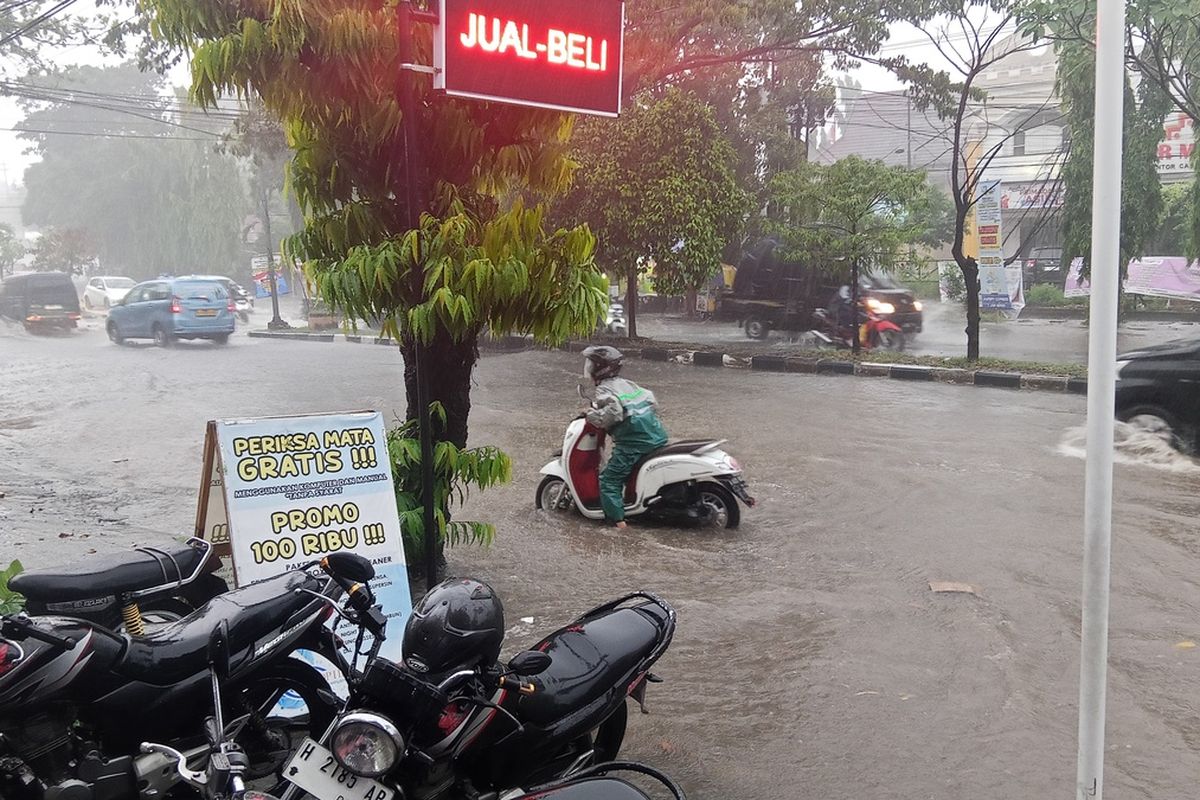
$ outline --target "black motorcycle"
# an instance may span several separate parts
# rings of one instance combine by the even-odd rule
[[[177,621],[228,589],[227,583],[214,572],[221,566],[210,542],[193,537],[183,545],[167,549],[140,547],[128,552],[95,556],[57,568],[25,571],[10,579],[7,587],[25,597],[25,612],[30,616],[66,616],[115,630],[121,629],[133,636],[144,635],[147,623]]]
[[[123,800],[161,798],[179,780],[171,758],[159,752],[141,753],[138,746],[147,739],[171,743],[189,758],[201,757],[210,747],[198,734],[198,723],[212,710],[208,646],[215,630],[228,630],[229,670],[224,715],[232,727],[231,737],[244,747],[250,762],[250,778],[276,774],[301,735],[318,735],[331,725],[341,704],[319,672],[289,655],[299,648],[311,649],[344,664],[340,642],[324,624],[337,608],[336,600],[344,595],[351,614],[365,603],[362,583],[373,575],[369,562],[346,554],[321,560],[322,572],[310,571],[314,564],[221,595],[190,615],[135,638],[92,622],[70,617],[11,615],[0,618],[0,796],[8,800]],[[288,690],[298,694],[308,713],[292,720],[271,713]],[[370,607],[362,617],[382,633],[382,614]]]
[[[593,609],[502,666],[498,659],[504,633],[503,609],[492,589],[479,581],[452,578],[431,590],[416,607],[404,630],[403,664],[374,656],[351,682],[350,704],[324,737],[303,743],[282,774],[292,784],[281,797],[293,800],[305,792],[319,800],[353,796],[374,800],[431,800],[462,797],[496,800],[502,793],[568,777],[617,756],[623,741],[627,718],[626,697],[632,697],[643,706],[647,683],[660,680],[649,671],[668,646],[675,630],[675,610],[650,593],[635,593]]]

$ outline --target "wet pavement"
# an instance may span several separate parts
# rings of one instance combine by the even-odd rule
[[[622,532],[533,510],[538,474],[576,410],[577,356],[531,352],[484,357],[475,374],[472,444],[497,444],[515,458],[513,483],[472,497],[461,517],[488,518],[500,529],[493,548],[452,550],[451,570],[489,579],[505,599],[512,652],[587,608],[628,590],[648,587],[679,608],[679,634],[655,671],[667,680],[649,691],[650,716],[631,714],[628,756],[659,764],[701,799],[1070,797],[1074,780],[1083,462],[1080,458],[1084,400],[1074,396],[842,377],[763,374],[636,361],[627,375],[655,389],[673,436],[726,436],[760,501],[735,532],[705,532],[641,526]],[[380,408],[390,416],[404,409],[399,355],[384,346],[252,340],[238,334],[227,347],[190,343],[171,350],[110,345],[97,329],[67,337],[34,338],[0,324],[0,524],[0,563],[17,556],[32,567],[188,533],[193,523],[205,421],[217,417]],[[1200,770],[1200,647],[1199,551],[1200,471],[1191,461],[1126,444],[1116,478],[1108,782],[1115,798],[1184,797]],[[930,580],[969,582],[976,594],[933,594]]]
[[[1053,363],[1087,363],[1088,327],[1083,319],[1044,319],[1022,318],[1015,321],[981,321],[981,354],[986,357]],[[645,314],[637,319],[638,335],[671,342],[693,342],[707,346],[724,344],[733,347],[768,353],[792,346],[797,337],[774,331],[766,341],[750,340],[735,322],[692,320],[679,316]],[[965,356],[965,317],[959,309],[930,301],[924,311],[924,330],[907,338],[906,351],[918,355],[949,356]],[[1179,338],[1200,336],[1200,323],[1175,320],[1130,320],[1122,324],[1119,335],[1119,348],[1122,352]]]

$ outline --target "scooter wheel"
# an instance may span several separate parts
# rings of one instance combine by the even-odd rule
[[[737,504],[737,499],[726,487],[714,482],[706,482],[699,485],[699,500],[701,508],[701,513],[705,515],[702,519],[702,523],[710,527],[717,527],[727,529],[736,529],[740,523],[740,509]]]
[[[564,514],[574,509],[574,502],[569,488],[562,479],[552,476],[547,476],[541,482],[538,487],[535,499],[536,508]]]

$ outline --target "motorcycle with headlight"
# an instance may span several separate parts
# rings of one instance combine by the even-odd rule
[[[498,659],[504,633],[503,608],[491,587],[477,580],[454,578],[435,587],[416,606],[405,627],[402,663],[374,657],[352,681],[348,706],[320,741],[305,740],[282,774],[293,785],[282,793],[281,800],[296,800],[304,791],[318,800],[444,800],[463,797],[484,800],[521,796],[523,788],[563,779],[618,756],[627,723],[627,698],[633,697],[645,712],[646,684],[661,680],[649,670],[669,646],[677,622],[674,608],[647,591],[630,594],[589,611],[502,665]]]

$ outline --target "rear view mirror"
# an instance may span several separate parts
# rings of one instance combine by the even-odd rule
[[[331,572],[343,578],[360,583],[365,583],[375,578],[375,571],[370,561],[359,555],[349,552],[337,552],[329,555],[325,559]]]
[[[519,653],[508,662],[508,669],[515,674],[522,676],[530,676],[537,675],[545,671],[552,663],[552,657],[544,652],[532,650]]]

